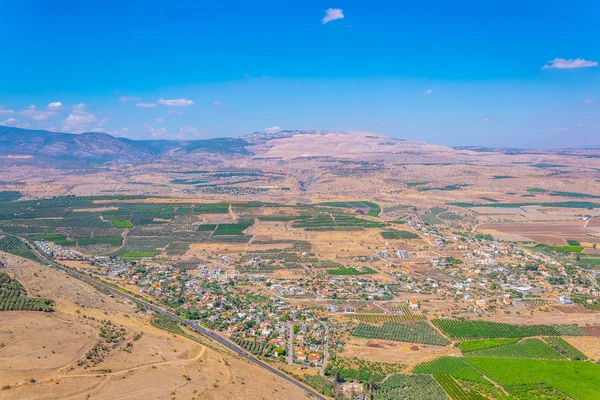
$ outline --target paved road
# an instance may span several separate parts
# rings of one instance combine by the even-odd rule
[[[266,363],[256,358],[228,340],[220,336],[214,332],[199,325],[197,321],[183,320],[176,315],[169,311],[140,299],[122,292],[112,287],[99,282],[88,276],[58,264],[41,253],[31,244],[24,238],[19,238],[24,242],[29,245],[36,254],[49,265],[70,275],[91,284],[92,286],[99,287],[111,293],[125,298],[151,310],[170,317],[187,326],[193,330],[202,334],[213,340],[249,361],[269,371],[290,383],[298,387],[309,394],[320,400],[328,400],[325,397],[306,386],[293,379],[284,373],[272,367]]]

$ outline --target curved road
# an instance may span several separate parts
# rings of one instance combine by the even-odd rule
[[[99,287],[113,294],[118,295],[156,312],[170,317],[187,326],[193,330],[204,335],[251,362],[269,371],[320,400],[327,400],[327,398],[308,387],[293,379],[284,373],[276,369],[264,362],[254,357],[233,343],[213,332],[213,331],[200,326],[198,322],[180,319],[177,315],[162,308],[130,295],[122,292],[112,287],[99,282],[88,276],[61,265],[49,259],[44,255],[38,251],[36,247],[30,243],[24,238],[19,238],[30,247],[38,257],[49,265],[89,284],[96,287]]]

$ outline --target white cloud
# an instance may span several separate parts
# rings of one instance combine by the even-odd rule
[[[125,127],[121,129],[120,130],[108,132],[111,135],[117,137],[125,137],[129,133],[130,129],[131,128]]]
[[[591,99],[586,99],[585,101],[584,99],[584,104],[588,105],[595,104],[595,100]],[[1,108],[0,111],[1,113]]]
[[[216,100],[213,104],[216,106],[222,106],[225,104],[221,102],[217,100],[217,102]]]
[[[74,110],[85,110],[83,109],[87,108],[86,104],[82,103],[78,103],[80,104],[73,105],[72,108]]]
[[[428,89],[423,92],[422,93],[426,95],[429,95],[433,93],[433,90],[432,89]]]
[[[170,106],[190,106],[194,104],[195,103],[191,100],[185,99],[164,99],[162,98],[158,100],[158,103],[163,105]]]
[[[21,111],[23,112],[19,113],[27,118],[37,121],[44,121],[48,119],[53,115],[56,114],[52,111],[41,110],[37,110],[35,105],[31,105],[28,109]]]
[[[157,104],[153,103],[140,102],[136,104],[137,107],[141,107],[148,108],[156,107],[156,105]]]
[[[173,115],[180,115],[184,113],[182,111],[174,110],[170,110],[169,109],[168,114]]]
[[[0,125],[3,126],[15,126],[18,124],[18,120],[14,118],[9,118],[3,121],[0,121]]]
[[[179,133],[177,136],[178,139],[192,139],[197,138],[202,135],[202,132],[197,128],[193,126],[182,126],[179,131]]]
[[[145,123],[144,126],[150,133],[153,137],[157,137],[164,136],[166,133],[166,128],[157,128],[153,127],[150,123]]]
[[[329,22],[340,19],[343,19],[344,17],[342,9],[334,8],[330,8],[326,10],[325,11],[325,16],[322,20],[322,24],[326,24]]]
[[[275,133],[280,131],[282,129],[278,126],[272,126],[274,127],[265,128],[264,131],[266,133]]]
[[[48,104],[47,108],[49,109],[56,110],[62,109],[63,105],[60,101],[55,101],[57,102],[52,102]]]
[[[164,119],[162,118],[157,118],[155,121],[159,123],[164,123]]]
[[[546,69],[571,69],[578,68],[593,67],[598,66],[598,62],[594,61],[577,58],[578,59],[569,59],[557,58],[549,62],[541,68]]]
[[[483,121],[491,121],[492,119],[491,117],[487,116],[483,118]]]
[[[74,133],[80,133],[93,130],[93,131],[97,131],[101,130],[101,126],[106,122],[106,119],[99,120],[96,116],[84,110],[86,106],[82,103],[72,107],[73,110],[69,116],[62,121],[62,129],[67,132]]]
[[[7,109],[3,108],[4,107],[0,105],[0,115],[10,115],[14,114],[14,111],[12,110]]]
[[[119,99],[119,101],[124,103],[130,101],[139,101],[142,99],[139,97],[135,97],[121,96]]]

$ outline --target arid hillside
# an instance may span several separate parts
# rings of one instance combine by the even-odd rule
[[[0,260],[5,266],[2,270],[20,282],[32,297],[40,296],[54,300],[54,312],[49,313],[30,311],[5,311],[0,313],[0,399],[249,399],[304,399],[306,394],[271,374],[245,362],[199,337],[193,340],[158,329],[149,323],[152,317],[77,280],[43,265],[0,252]],[[119,331],[119,339],[107,344],[105,339]]]

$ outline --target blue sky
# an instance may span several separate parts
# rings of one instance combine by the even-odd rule
[[[100,2],[7,0],[0,3],[0,124],[72,132],[98,130],[134,138],[202,138],[232,136],[272,129],[368,130],[396,137],[452,145],[481,145],[521,147],[600,146],[600,31],[597,27],[600,3],[592,0],[548,1],[389,1],[385,0],[276,2],[272,1],[106,1]]]

